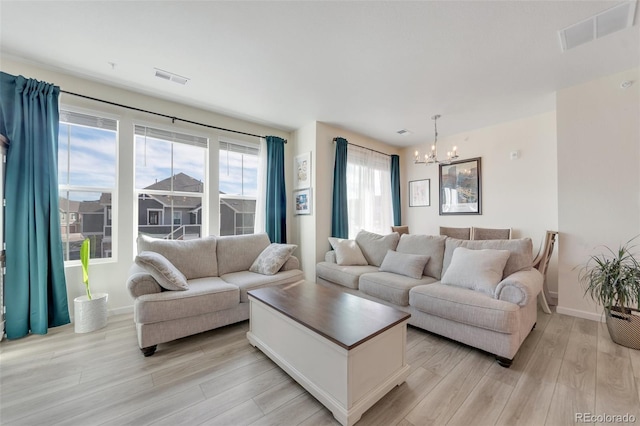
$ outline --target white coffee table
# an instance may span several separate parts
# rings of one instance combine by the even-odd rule
[[[250,343],[261,350],[333,413],[334,417],[343,425],[350,426],[359,420],[364,412],[372,406],[394,387],[403,383],[410,372],[406,360],[406,325],[411,314],[328,287],[307,282],[294,284],[248,291],[250,304],[250,330],[247,334]]]

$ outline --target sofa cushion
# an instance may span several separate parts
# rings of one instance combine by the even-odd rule
[[[295,283],[304,279],[304,275],[302,271],[298,270],[281,271],[274,275],[264,275],[252,272],[247,270],[226,274],[220,277],[228,283],[238,287],[240,291],[240,302],[248,302],[248,298],[247,291],[253,289],[277,285]]]
[[[337,264],[346,266],[353,265],[369,265],[361,250],[355,240],[342,239],[331,237],[328,240],[334,250]]]
[[[136,323],[153,323],[189,317],[232,308],[238,306],[240,296],[238,287],[227,283],[217,277],[210,277],[188,280],[189,288],[184,291],[167,291],[159,293],[141,295],[135,299],[134,319]]]
[[[411,307],[420,311],[443,318],[465,324],[503,333],[515,333],[519,331],[518,314],[519,307],[515,304],[493,298],[482,293],[459,287],[435,283],[435,284],[416,286],[409,291],[409,302]]]
[[[442,270],[445,248],[446,236],[436,236],[412,234],[403,234],[400,239],[396,250],[401,253],[405,253],[430,256],[430,259],[425,266],[423,274],[435,278],[439,280],[442,275]]]
[[[264,249],[271,243],[266,233],[254,234],[218,237],[217,242],[217,255],[219,276],[240,271],[248,271],[252,264]]]
[[[382,272],[390,272],[407,276],[415,279],[419,279],[423,276],[423,272],[426,264],[429,260],[429,256],[400,253],[389,249],[379,269]]]
[[[398,233],[393,233],[385,235],[381,235],[362,230],[356,235],[356,241],[369,265],[380,266],[388,250],[396,250],[400,237]]]
[[[278,272],[289,258],[290,258],[293,252],[297,247],[297,245],[273,243],[263,250],[253,263],[249,269],[249,271],[266,275],[272,275]]]
[[[458,286],[481,292],[493,297],[497,286],[501,281],[505,265],[510,256],[510,252],[506,250],[495,250],[489,249],[473,250],[462,247],[459,247],[454,250],[451,262],[448,268],[444,274],[441,281],[442,284]]]
[[[365,273],[375,272],[379,271],[377,267],[369,265],[363,266],[344,266],[331,262],[321,262],[316,265],[316,276],[330,282],[350,288],[354,289],[358,289],[360,276]]]
[[[143,251],[136,256],[135,263],[141,267],[153,277],[161,287],[167,290],[184,290],[188,289],[187,281],[184,275],[170,262],[163,256],[158,253],[150,251]]]
[[[359,290],[366,294],[391,303],[400,306],[405,306],[409,305],[409,290],[415,286],[427,284],[437,281],[430,277],[425,276],[420,279],[411,278],[406,276],[388,272],[376,272],[374,273],[367,273],[360,276],[359,286]]]
[[[187,240],[168,240],[153,238],[140,233],[137,239],[137,247],[138,253],[145,251],[152,251],[160,254],[169,260],[178,270],[184,274],[187,279],[218,276],[218,266],[216,256],[216,243],[217,241],[215,237],[209,237]]]
[[[507,277],[515,272],[531,269],[533,261],[532,246],[532,242],[530,238],[506,240],[460,240],[451,238],[447,238],[445,245],[445,251],[443,265],[443,273],[445,273],[450,263],[454,250],[458,247],[463,247],[476,250],[481,249],[486,249],[507,250],[511,252],[503,273],[503,278]]]

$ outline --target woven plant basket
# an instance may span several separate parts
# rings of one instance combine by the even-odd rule
[[[606,315],[606,323],[612,341],[620,345],[634,349],[640,349],[640,311],[632,308],[627,308],[627,312],[622,312],[619,308],[613,307]]]
[[[96,293],[90,301],[86,295],[74,298],[74,331],[77,333],[85,333],[94,331],[102,328],[107,325],[107,308],[108,294],[104,293]]]

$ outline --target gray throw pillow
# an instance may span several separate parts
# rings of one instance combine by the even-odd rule
[[[429,256],[400,253],[389,249],[379,269],[382,272],[390,272],[410,277],[416,279],[421,279],[422,277],[425,266],[429,260]]]
[[[293,252],[297,247],[297,245],[272,243],[264,249],[249,268],[249,271],[265,275],[272,275],[276,274],[291,256]]]
[[[462,287],[481,292],[493,297],[495,293],[495,289],[502,279],[504,269],[511,252],[505,250],[498,250],[488,249],[474,250],[461,247],[454,249],[450,265],[447,269],[442,278],[441,283],[456,286]]]
[[[352,240],[335,238],[330,236],[329,241],[336,255],[336,263],[343,266],[358,265],[369,265],[356,241]]]
[[[402,234],[396,249],[397,252],[411,254],[429,256],[430,260],[426,265],[423,274],[437,279],[441,279],[446,236],[437,236],[413,234]]]
[[[142,251],[135,259],[135,263],[141,267],[151,275],[158,283],[162,287],[167,290],[187,290],[189,287],[186,278],[172,263],[159,253],[148,251]]]
[[[387,235],[381,235],[362,230],[357,234],[356,239],[355,239],[363,254],[368,263],[368,264],[380,267],[387,253],[387,250],[396,250],[400,236],[399,234],[395,232]]]
[[[137,239],[138,253],[145,251],[157,252],[166,258],[189,279],[218,276],[218,264],[216,254],[217,238],[212,236],[200,238],[184,240],[167,240],[160,238],[153,238],[143,234],[140,234]]]
[[[510,256],[504,269],[503,274],[503,279],[516,272],[526,270],[530,270],[532,267],[533,253],[532,255],[533,246],[530,238],[506,240],[460,240],[452,238],[446,238],[443,266],[443,275],[450,265],[453,252],[456,248],[461,247],[472,249],[483,249],[506,250],[510,251]]]

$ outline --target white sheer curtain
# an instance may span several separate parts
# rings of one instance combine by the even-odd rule
[[[349,228],[349,238],[353,239],[361,229],[380,234],[389,234],[393,219],[392,206],[390,167],[390,156],[349,144],[347,154],[347,189]]]
[[[254,233],[262,233],[266,232],[266,193],[267,165],[267,152],[266,141],[264,138],[260,138],[260,145],[258,157],[258,170],[257,183],[258,185],[256,199],[256,207],[255,216]]]

